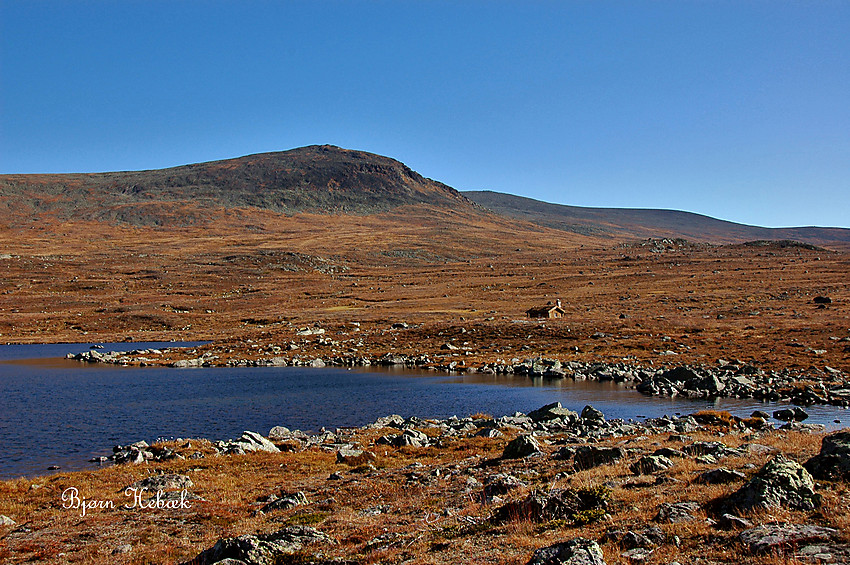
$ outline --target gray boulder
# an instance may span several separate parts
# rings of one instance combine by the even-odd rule
[[[289,439],[292,435],[291,430],[283,426],[273,426],[269,432],[268,438],[272,440],[276,440]]]
[[[823,438],[820,453],[807,461],[803,466],[818,480],[850,480],[850,430],[836,433]]]
[[[783,508],[803,510],[811,510],[821,505],[821,496],[814,491],[814,480],[809,472],[798,463],[782,455],[778,455],[771,460],[749,481],[727,499],[727,505],[741,510]]]
[[[808,418],[809,416],[802,408],[796,407],[784,409],[774,411],[773,414],[774,418],[782,421],[791,422],[799,422]]]
[[[836,538],[839,534],[837,530],[830,528],[812,525],[790,524],[766,524],[742,532],[739,536],[742,542],[754,552],[759,553],[782,548],[795,548],[808,543],[826,541]]]
[[[306,496],[303,492],[299,491],[293,494],[283,493],[282,492],[280,497],[274,496],[272,500],[262,507],[259,511],[259,513],[263,513],[278,510],[284,510],[299,506],[308,504],[308,500]]]
[[[14,526],[17,524],[14,520],[9,517],[5,515],[0,515],[0,526]]]
[[[176,474],[165,474],[161,475],[154,475],[138,481],[121,490],[126,490],[126,488],[147,489],[154,492],[156,491],[177,490],[187,489],[193,487],[193,482],[188,476]]]
[[[529,413],[527,416],[531,418],[535,422],[544,422],[561,419],[569,423],[577,422],[578,418],[578,413],[562,407],[561,402],[557,402],[542,407]]]
[[[273,443],[256,432],[248,431],[244,431],[240,438],[227,443],[225,449],[236,447],[240,449],[244,452],[263,451],[275,453],[280,451]]]
[[[597,542],[583,538],[576,538],[569,541],[538,549],[526,565],[605,565],[604,555]]]
[[[696,482],[706,484],[723,484],[746,479],[746,474],[736,470],[731,470],[725,467],[719,467],[721,468],[706,471],[702,473],[697,477]]]
[[[508,443],[503,452],[502,459],[517,459],[527,457],[541,452],[539,443],[532,435],[521,435]]]
[[[580,415],[580,419],[584,422],[594,422],[601,423],[605,421],[604,414],[599,410],[590,405],[585,406]]]
[[[591,446],[582,446],[577,448],[574,457],[574,467],[578,470],[584,470],[605,464],[610,464],[618,461],[624,457],[625,453],[623,449],[618,447],[613,447],[607,448]]]
[[[634,463],[630,466],[630,470],[637,475],[646,475],[665,470],[674,466],[674,462],[664,455],[646,455]]]
[[[662,503],[659,508],[659,511],[654,520],[662,523],[679,523],[692,521],[698,519],[692,514],[700,510],[700,505],[696,502],[681,502],[677,503]]]
[[[295,553],[307,545],[317,543],[334,544],[334,540],[325,534],[313,528],[305,526],[291,526],[268,534],[258,535],[244,535],[232,538],[225,538],[220,540],[211,548],[206,550],[184,565],[210,565],[229,559],[243,562],[252,565],[273,565],[281,561],[281,557]]]

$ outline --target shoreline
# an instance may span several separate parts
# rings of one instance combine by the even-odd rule
[[[850,429],[827,435],[798,422],[778,429],[759,417],[739,418],[718,410],[637,422],[610,420],[590,405],[578,413],[554,403],[523,414],[494,418],[485,414],[437,420],[389,415],[364,426],[308,434],[276,426],[266,436],[250,431],[231,441],[178,440],[152,445],[139,443],[116,450],[127,463],[86,471],[0,482],[2,494],[16,493],[16,503],[0,496],[0,512],[16,524],[7,528],[0,554],[11,563],[41,561],[25,549],[30,540],[50,538],[54,530],[64,537],[42,556],[55,563],[58,553],[74,554],[73,541],[97,525],[105,552],[83,545],[78,558],[105,564],[126,553],[134,559],[210,565],[228,557],[259,565],[296,554],[321,563],[455,563],[463,556],[498,556],[498,563],[523,564],[544,548],[579,538],[595,545],[608,564],[633,563],[636,557],[694,562],[731,563],[721,558],[729,543],[752,564],[768,563],[777,550],[798,558],[815,541],[838,556],[850,548],[846,513],[821,514],[817,508],[846,504],[848,485],[839,477],[806,482],[775,504],[743,511],[739,495],[781,463],[796,473],[822,473],[816,462],[823,438],[850,436]],[[789,546],[768,544],[764,549],[749,540],[780,514],[784,530],[812,526],[826,528],[818,539]],[[184,544],[149,533],[167,524],[189,536]],[[135,508],[120,508],[125,490],[146,495]],[[62,506],[62,494],[70,489],[88,512]],[[215,516],[232,516],[233,524],[222,530]],[[801,491],[814,502],[793,506]],[[635,536],[649,536],[650,542],[625,542]]]

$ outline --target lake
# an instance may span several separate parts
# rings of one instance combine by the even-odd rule
[[[787,405],[735,399],[708,401],[647,397],[627,387],[611,383],[537,380],[521,377],[482,375],[459,376],[432,372],[367,369],[269,367],[181,369],[84,364],[63,358],[65,353],[87,351],[92,344],[0,345],[0,478],[46,474],[48,466],[59,465],[63,471],[97,467],[87,462],[92,456],[109,455],[114,444],[127,444],[141,439],[205,437],[212,440],[236,438],[246,429],[266,434],[275,424],[306,431],[364,425],[390,413],[436,419],[482,412],[496,416],[530,411],[555,400],[578,412],[588,403],[602,410],[608,418],[637,419],[716,408],[746,417],[755,409],[770,411]],[[809,421],[837,428],[834,420],[850,421],[848,410],[830,406],[808,406]],[[105,351],[177,346],[173,343],[105,343]]]

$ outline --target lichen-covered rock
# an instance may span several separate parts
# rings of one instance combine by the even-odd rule
[[[821,505],[821,496],[815,492],[813,479],[810,473],[798,463],[782,455],[778,455],[772,459],[749,481],[727,499],[728,506],[744,510],[757,509],[783,508],[805,510],[811,510]]]
[[[655,521],[665,523],[679,523],[692,521],[697,519],[694,513],[700,510],[700,505],[695,502],[681,502],[677,503],[661,503],[658,514],[655,517]]]
[[[645,455],[630,466],[630,470],[637,475],[646,475],[665,470],[674,466],[674,462],[667,457],[662,455]]]
[[[764,552],[779,548],[794,547],[813,542],[827,541],[838,536],[839,532],[835,529],[812,525],[790,524],[766,524],[742,532],[739,536],[742,542],[754,552]]]
[[[522,500],[510,502],[496,509],[493,515],[493,522],[500,523],[517,520],[528,520],[536,522],[543,522],[555,520],[571,520],[577,523],[589,523],[601,519],[605,514],[611,490],[604,486],[574,490],[570,489],[557,489],[545,492],[535,491]]]
[[[193,482],[188,476],[176,474],[164,474],[162,475],[152,475],[136,482],[125,488],[145,489],[152,491],[181,490],[193,487]]]
[[[850,430],[836,433],[823,438],[820,453],[807,461],[804,466],[814,478],[821,480],[850,480]]]
[[[193,565],[211,565],[227,559],[231,559],[241,561],[251,565],[272,565],[280,561],[280,557],[297,552],[307,545],[317,543],[331,544],[336,542],[332,538],[313,528],[305,526],[291,526],[268,534],[258,535],[244,535],[232,538],[225,538],[220,540],[211,548],[201,553],[193,560],[189,562]]]
[[[598,544],[594,541],[583,538],[576,538],[569,541],[538,549],[526,565],[606,565],[602,551]]]

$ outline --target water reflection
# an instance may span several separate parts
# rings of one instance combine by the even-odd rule
[[[312,432],[322,427],[360,426],[391,413],[429,418],[442,418],[484,412],[495,416],[530,411],[555,400],[576,411],[591,403],[611,418],[636,419],[716,407],[746,416],[755,409],[772,410],[777,407],[748,400],[722,399],[715,402],[645,397],[630,388],[612,383],[534,379],[479,374],[462,376],[419,371],[282,368],[218,368],[198,369],[134,368],[85,364],[59,359],[22,362],[26,357],[61,357],[67,352],[87,350],[86,344],[72,346],[15,346],[12,351],[0,346],[0,359],[16,359],[11,363],[0,363],[0,477],[44,473],[47,467],[56,463],[66,469],[82,469],[91,456],[108,454],[113,444],[167,437],[201,437],[223,439],[236,437],[247,429],[265,433],[276,424]],[[827,424],[846,417],[846,410],[831,407],[810,407],[810,421]],[[114,350],[154,347],[155,344],[113,344]]]

